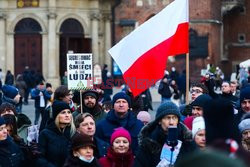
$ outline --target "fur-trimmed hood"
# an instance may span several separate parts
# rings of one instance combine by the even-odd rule
[[[138,137],[138,141],[139,145],[140,146],[145,149],[150,151],[152,154],[160,152],[165,142],[167,135],[162,129],[158,123],[156,122],[152,122],[143,127]],[[180,123],[177,125],[178,129],[178,140],[180,140],[183,142],[192,142],[192,132],[182,123]]]

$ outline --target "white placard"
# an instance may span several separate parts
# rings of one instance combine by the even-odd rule
[[[91,53],[70,53],[68,54],[67,55],[67,61],[68,81],[68,88],[72,90],[89,89],[91,89],[93,85],[92,78],[93,74],[92,55]]]

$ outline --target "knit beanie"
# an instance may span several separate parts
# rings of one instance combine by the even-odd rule
[[[113,145],[113,141],[117,138],[119,137],[123,137],[127,138],[130,144],[131,144],[131,138],[130,134],[127,130],[122,127],[115,129],[111,136],[110,143],[112,145]]]
[[[207,102],[212,99],[209,95],[205,94],[203,94],[199,96],[191,103],[192,106],[196,106],[204,108],[206,103]]]
[[[247,114],[244,114],[241,121],[238,126],[239,129],[241,134],[246,130],[250,130],[250,113],[245,113]]]
[[[4,125],[5,123],[5,122],[4,118],[0,117],[0,126]]]
[[[11,99],[14,99],[18,93],[19,93],[17,88],[13,86],[9,85],[5,85],[2,87],[2,91],[4,95],[5,96]]]
[[[205,129],[205,125],[204,118],[202,117],[197,117],[193,120],[192,127],[192,134],[193,138],[194,138],[198,131],[203,130]]]
[[[177,105],[170,101],[165,101],[167,102],[162,103],[157,110],[155,118],[156,123],[157,122],[161,119],[166,115],[168,115],[172,114],[177,116],[180,122],[181,113],[180,115],[179,108],[178,109]]]
[[[112,104],[114,107],[115,102],[119,99],[125,99],[128,103],[130,108],[131,106],[131,100],[129,96],[125,93],[123,92],[118,92],[120,93],[116,93],[113,98],[112,100]]]
[[[85,98],[87,96],[91,96],[95,98],[96,99],[98,99],[99,95],[98,92],[97,92],[94,90],[88,90],[82,93],[82,97]]]
[[[71,144],[72,150],[76,150],[82,147],[87,146],[92,146],[90,147],[94,148],[96,147],[94,143],[94,142],[91,137],[80,133],[75,133],[71,140],[72,142],[72,146]]]
[[[240,92],[240,104],[243,100],[247,99],[250,99],[250,86],[245,86],[247,87],[242,88]]]
[[[70,106],[66,103],[63,101],[59,101],[57,100],[53,102],[52,107],[52,116],[54,120],[55,120],[55,119],[60,112],[66,109],[69,109],[70,111]]]
[[[151,115],[146,111],[140,111],[137,116],[137,119],[142,121],[143,122],[150,122],[151,120]]]

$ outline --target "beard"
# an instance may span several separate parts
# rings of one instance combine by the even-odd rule
[[[244,139],[243,138],[243,142],[244,142],[248,145],[250,145],[250,138],[249,137]]]
[[[89,102],[85,105],[88,106],[86,107],[93,108],[95,104],[91,102]]]

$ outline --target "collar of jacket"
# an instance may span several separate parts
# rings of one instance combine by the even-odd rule
[[[127,119],[127,125],[126,124],[125,130],[127,126],[127,128],[129,128],[134,127],[132,126],[136,123],[137,119],[135,115],[129,110],[126,117],[124,118]],[[108,113],[106,118],[108,121],[118,125],[119,127],[120,123],[119,119],[116,115],[114,109],[113,109],[108,112],[110,113]]]

